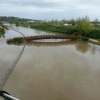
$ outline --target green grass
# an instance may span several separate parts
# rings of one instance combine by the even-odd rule
[[[100,39],[96,39],[98,40],[99,43],[100,41]]]
[[[24,24],[18,24],[23,27],[27,27],[31,25],[27,23],[22,23]]]

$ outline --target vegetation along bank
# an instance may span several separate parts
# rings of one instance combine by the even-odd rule
[[[0,22],[0,35],[3,35],[5,33],[5,29],[2,22]]]
[[[22,19],[14,17],[1,17],[0,19],[1,21],[5,21],[11,24],[15,24],[18,28],[19,25],[25,27],[29,27],[31,28],[40,30],[53,32],[66,34],[73,35],[77,35],[87,37],[90,39],[89,43],[90,42],[94,42],[96,43],[98,42],[96,42],[93,40],[91,40],[92,39],[90,38],[95,39],[98,41],[99,44],[100,42],[100,23],[98,19],[97,18],[92,21],[91,22],[88,16],[85,16],[85,17],[74,19],[73,18],[69,20],[64,19],[62,20],[48,20],[50,21],[42,20],[38,20]]]
[[[96,39],[100,39],[100,26],[99,24],[100,22],[96,19],[95,18],[94,22],[90,22],[88,17],[87,16],[84,18],[79,18],[75,20],[74,19],[68,20],[64,20],[60,21],[56,20],[46,21],[39,21],[31,23],[28,22],[24,23],[20,23],[21,26],[28,27],[32,28],[46,31],[55,32],[67,34],[71,34],[70,35],[72,34],[84,36],[90,38]]]

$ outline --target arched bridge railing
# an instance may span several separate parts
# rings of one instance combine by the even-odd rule
[[[33,40],[46,39],[67,39],[76,40],[77,38],[77,36],[71,35],[41,35],[37,36],[29,36],[25,37],[25,41],[29,42]],[[13,42],[18,43],[16,42],[22,43],[24,39],[23,37],[14,37],[16,38],[11,38],[6,41],[9,43]]]
[[[39,36],[31,36],[25,37],[25,40],[28,41],[41,39],[76,39],[78,37],[71,35],[41,35]]]

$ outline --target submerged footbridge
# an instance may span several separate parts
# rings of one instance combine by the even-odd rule
[[[57,46],[68,45],[72,45],[77,44],[77,41],[66,41],[52,42],[37,42],[33,41],[35,42],[26,42],[26,46],[39,46],[37,47],[43,46],[47,46],[45,47],[50,46]],[[20,43],[7,43],[8,45],[12,45],[21,46],[24,44]],[[55,39],[55,41],[56,41],[56,40]]]
[[[30,41],[34,40],[45,39],[69,39],[73,40],[77,39],[77,37],[73,35],[40,35],[38,36],[31,36],[25,37],[25,40],[30,42]]]
[[[27,42],[31,42],[35,40],[46,39],[65,39],[76,40],[78,40],[76,39],[80,37],[73,35],[41,35],[37,36],[32,36],[22,37],[18,37],[7,39],[7,43],[23,43],[23,41]]]
[[[23,41],[24,39],[23,44],[23,48],[22,49],[14,61],[10,67],[4,75],[0,81],[0,96],[4,97],[6,99],[4,100],[19,100],[15,98],[10,96],[11,95],[6,95],[9,94],[3,91],[2,90],[2,89],[7,81],[12,72],[17,64],[22,55],[25,48],[25,38],[24,34],[12,28],[9,28],[19,33],[23,36]],[[6,94],[5,95],[5,93],[6,93]],[[10,98],[11,99],[9,99],[9,98]]]

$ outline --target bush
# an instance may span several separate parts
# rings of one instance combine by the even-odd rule
[[[84,41],[88,41],[89,39],[86,37],[85,37],[80,38]]]
[[[2,28],[0,28],[0,34],[4,34],[5,32],[6,31]]]
[[[88,35],[88,37],[98,39],[100,39],[100,30],[97,30],[95,29],[91,31]]]
[[[62,33],[67,34],[73,34],[74,32],[78,32],[78,29],[76,28],[71,27],[67,26],[57,26],[45,24],[33,24],[29,27],[33,28],[43,30],[54,32]]]
[[[87,28],[86,32],[88,30],[89,33],[88,34],[83,31],[79,26],[61,26],[51,25],[44,23],[40,23],[42,24],[30,24],[30,27],[36,29],[47,31],[55,32],[67,34],[71,34],[85,36],[91,38],[100,39],[100,30],[94,29],[92,31],[89,29],[93,29],[91,27],[89,28],[88,26],[89,30]],[[83,40],[87,40],[85,37]],[[28,26],[27,24],[26,26]]]
[[[13,41],[15,43],[23,43],[23,42],[22,38],[14,38]]]

